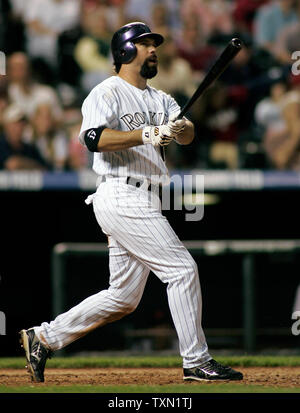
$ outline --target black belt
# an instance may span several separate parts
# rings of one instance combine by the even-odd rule
[[[162,186],[161,184],[157,184],[149,183],[147,188],[146,186],[145,188],[146,190],[156,192],[159,196],[161,199],[162,191]],[[129,184],[136,187],[137,188],[141,187],[145,182],[145,180],[141,179],[131,178],[133,177],[127,177],[126,182],[126,184]]]

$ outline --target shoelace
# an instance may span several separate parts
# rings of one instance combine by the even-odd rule
[[[211,360],[201,365],[200,368],[201,368],[205,369],[208,373],[221,372],[227,371],[230,369],[227,367],[222,365],[214,360]]]
[[[50,359],[53,353],[49,350],[48,350],[39,342],[38,342],[33,345],[31,355],[36,358],[37,362],[41,361],[44,352],[45,359],[48,358]]]
[[[37,342],[37,343],[33,345],[32,350],[32,356],[36,358],[38,362],[39,361],[40,361],[43,354],[43,348],[40,343],[41,342]]]

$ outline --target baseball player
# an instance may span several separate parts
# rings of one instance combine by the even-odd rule
[[[160,150],[174,140],[179,144],[189,144],[194,139],[194,126],[188,119],[175,120],[181,109],[172,97],[147,85],[147,80],[156,75],[158,63],[156,49],[164,40],[160,34],[152,33],[148,26],[138,21],[122,26],[113,36],[111,46],[116,74],[103,81],[92,90],[83,103],[82,109],[83,119],[79,139],[94,155],[93,169],[99,176],[96,192],[88,197],[86,202],[93,205],[94,212],[99,225],[108,238],[110,279],[109,288],[89,297],[68,311],[58,316],[53,321],[19,332],[26,356],[28,369],[33,381],[44,381],[44,370],[46,361],[53,351],[61,349],[96,328],[119,319],[135,310],[141,299],[150,270],[167,286],[168,303],[179,341],[180,353],[183,360],[183,380],[242,380],[243,374],[228,367],[221,365],[210,356],[201,324],[201,293],[197,265],[162,214],[159,198],[160,187],[168,173],[167,168]]]

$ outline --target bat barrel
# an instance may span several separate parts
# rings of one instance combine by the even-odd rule
[[[233,38],[230,43],[232,44],[232,46],[240,50],[242,47],[242,43],[240,39],[238,38]]]
[[[219,57],[213,66],[209,71],[193,95],[185,105],[178,116],[178,120],[182,118],[193,104],[207,89],[223,72],[238,53],[242,47],[242,41],[238,38],[233,38],[227,45],[225,49]]]

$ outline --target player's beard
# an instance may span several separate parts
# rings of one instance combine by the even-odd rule
[[[158,72],[157,65],[152,65],[150,66],[148,62],[148,59],[146,59],[143,64],[140,71],[140,75],[144,78],[147,79],[151,79],[156,76],[157,72]]]

